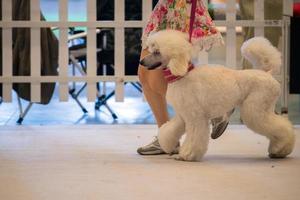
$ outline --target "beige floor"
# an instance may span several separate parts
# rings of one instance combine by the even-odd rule
[[[208,200],[212,199],[223,200],[240,200],[249,199],[253,200],[266,199],[275,200],[280,199],[285,200],[300,199],[300,141],[297,142],[295,151],[289,158],[282,160],[271,160],[266,157],[267,141],[263,137],[253,134],[242,126],[231,126],[223,137],[216,141],[211,141],[209,151],[203,161],[195,163],[175,161],[167,155],[145,157],[139,156],[135,153],[136,147],[151,140],[156,130],[154,126],[130,126],[86,125],[82,126],[24,126],[20,127],[12,126],[0,126],[0,200],[7,200],[126,200],[159,200],[177,199],[184,200]],[[298,127],[296,134],[300,135],[300,131]]]

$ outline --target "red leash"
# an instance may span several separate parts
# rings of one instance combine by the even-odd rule
[[[191,0],[191,5],[192,3],[191,8],[190,20],[189,31],[189,40],[191,43],[193,31],[193,27],[195,19],[195,14],[196,10],[197,0]]]
[[[190,18],[189,33],[189,42],[191,42],[192,38],[193,31],[193,27],[195,19],[195,14],[196,10],[197,0],[191,0],[191,5],[192,3],[191,10]],[[182,76],[174,76],[171,72],[169,68],[164,68],[163,71],[164,76],[168,83],[172,83],[182,78]],[[193,64],[189,64],[188,71],[189,72],[194,69],[194,65]]]

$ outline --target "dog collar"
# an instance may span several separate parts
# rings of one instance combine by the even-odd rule
[[[173,83],[178,80],[179,80],[185,76],[176,76],[172,74],[169,68],[164,68],[163,70],[163,74],[168,83]],[[188,68],[188,72],[187,73],[191,71],[195,68],[193,64],[190,63]]]

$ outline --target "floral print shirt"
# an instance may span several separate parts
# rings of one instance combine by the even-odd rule
[[[147,24],[144,30],[142,38],[142,45],[145,49],[145,41],[148,36],[160,30],[169,29],[173,29],[188,33],[190,24],[190,13],[191,5],[188,0],[159,0],[153,11]],[[198,45],[201,51],[203,49],[208,50],[215,44],[223,44],[223,40],[221,35],[215,27],[210,16],[206,7],[202,0],[197,0],[197,4],[195,16],[195,21],[193,26],[192,41],[193,45]]]

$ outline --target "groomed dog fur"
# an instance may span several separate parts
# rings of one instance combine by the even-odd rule
[[[185,76],[177,81],[168,85],[167,96],[167,100],[174,108],[176,116],[166,123],[160,128],[158,138],[161,146],[165,152],[170,153],[174,150],[182,135],[186,132],[186,137],[180,149],[177,159],[188,161],[193,161],[200,160],[207,151],[209,139],[209,120],[220,116],[236,107],[240,107],[241,117],[245,125],[255,132],[267,137],[270,141],[269,148],[269,157],[274,158],[284,158],[292,152],[295,141],[295,137],[292,124],[285,118],[274,113],[276,101],[280,95],[280,85],[271,75],[280,69],[281,63],[281,55],[276,48],[271,45],[269,41],[261,37],[256,37],[245,42],[242,47],[242,55],[251,62],[256,69],[248,70],[234,70],[220,66],[205,66],[197,67],[188,73],[188,66],[193,56],[193,47],[188,41],[187,35],[178,31],[170,30],[165,30],[152,35],[148,39],[147,44],[150,54],[141,60],[141,64],[150,69],[154,69],[160,66],[164,66],[168,67],[173,75]]]

